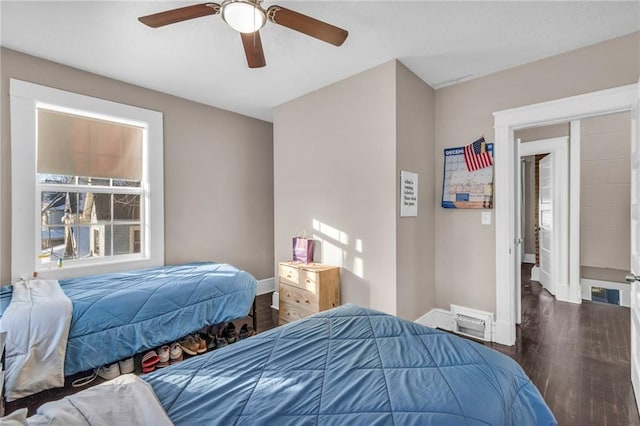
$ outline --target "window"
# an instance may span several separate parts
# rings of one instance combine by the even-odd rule
[[[40,205],[41,220],[39,266],[61,262],[78,264],[90,258],[130,255],[144,257],[140,244],[142,224],[141,210],[145,208],[142,187],[142,155],[143,128],[44,109],[37,109],[37,169],[36,190]]]
[[[55,278],[160,265],[164,262],[162,163],[162,117],[160,113],[62,91],[11,79],[12,167],[12,280],[36,271],[46,277]]]

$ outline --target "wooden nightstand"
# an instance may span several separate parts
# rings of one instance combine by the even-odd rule
[[[285,324],[340,305],[340,268],[333,266],[314,263],[310,264],[290,261],[288,262],[279,262],[279,324]]]

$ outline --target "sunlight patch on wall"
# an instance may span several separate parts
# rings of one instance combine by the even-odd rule
[[[321,241],[321,253],[322,263],[326,263],[331,265],[335,265],[345,267],[345,254],[344,250],[332,243],[325,239]],[[315,236],[314,237],[316,239],[320,239]]]
[[[349,245],[350,241],[349,235],[344,231],[313,218],[312,225],[314,231],[313,238],[320,242],[320,258],[323,263],[344,267],[360,278],[364,278],[364,261],[361,255],[363,252],[363,244],[362,239],[356,239],[353,247]],[[357,252],[361,256],[356,256]]]
[[[348,245],[349,241],[349,237],[348,234],[336,228],[321,222],[313,218],[313,229],[319,232],[325,236],[330,238],[337,242],[339,242],[343,245]]]
[[[353,263],[353,267],[352,272],[357,276],[361,278],[365,277],[364,276],[364,272],[363,259],[360,257],[355,257]]]

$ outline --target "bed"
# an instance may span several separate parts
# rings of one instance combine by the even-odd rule
[[[192,263],[60,280],[60,287],[72,302],[73,310],[64,365],[64,375],[70,375],[129,357],[139,352],[176,340],[205,326],[247,316],[255,299],[257,283],[252,275],[231,265],[207,262]],[[12,290],[10,285],[0,289],[0,317],[9,304]]]
[[[556,425],[556,420],[536,388],[518,365],[511,359],[489,348],[462,338],[355,305],[345,305],[268,331],[230,346],[142,376],[151,386],[171,421],[177,425],[206,424],[257,424],[300,425],[313,424],[386,425],[390,424],[503,425]]]

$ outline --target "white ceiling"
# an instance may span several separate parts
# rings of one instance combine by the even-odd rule
[[[2,0],[0,4],[0,45],[116,79],[221,108],[270,121],[273,107],[309,92],[392,59],[397,58],[427,83],[436,88],[469,79],[640,30],[640,2],[577,2],[509,2],[395,1],[309,1],[265,0],[264,7],[277,4],[347,29],[350,35],[343,46],[338,48],[269,22],[261,32],[267,66],[260,69],[249,69],[246,64],[240,36],[227,26],[217,14],[155,29],[148,28],[137,21],[137,17],[199,2],[156,1],[152,2],[113,1],[42,2]]]

